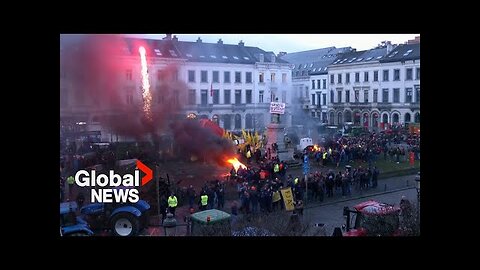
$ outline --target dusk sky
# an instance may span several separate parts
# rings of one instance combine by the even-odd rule
[[[413,39],[421,34],[172,34],[177,36],[180,41],[196,41],[199,36],[203,42],[211,43],[215,43],[221,38],[225,44],[237,44],[241,40],[248,46],[258,47],[266,51],[272,51],[277,54],[281,51],[289,53],[301,51],[310,50],[334,46],[338,48],[350,46],[357,49],[357,51],[370,49],[376,46],[383,41],[390,41],[394,44],[403,44],[408,40]],[[162,39],[166,34],[129,34],[126,36],[154,39]]]

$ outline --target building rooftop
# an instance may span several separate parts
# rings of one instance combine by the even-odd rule
[[[387,56],[380,60],[381,63],[386,62],[398,62],[403,61],[420,59],[420,43],[416,43],[412,44],[403,44],[399,45],[390,52]]]
[[[179,41],[175,39],[154,40],[148,39],[125,38],[128,45],[128,53],[132,53],[141,44],[146,47],[147,53],[150,57],[173,58],[185,59],[189,62],[204,62],[221,63],[244,64],[254,64],[260,61],[261,54],[263,54],[263,62],[270,63],[274,62],[279,63],[288,63],[287,61],[277,58],[273,52],[268,52],[256,47],[244,46],[243,41],[236,45],[228,44],[224,44],[220,41],[216,43],[203,43],[200,39],[195,42],[189,42]]]
[[[345,47],[339,48],[331,47],[327,47],[327,48],[291,53],[285,55],[280,58],[294,64],[293,73],[293,77],[311,75],[328,74],[328,67],[336,58],[340,54],[344,52],[349,52],[353,49],[350,47]]]

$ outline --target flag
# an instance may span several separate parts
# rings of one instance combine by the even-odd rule
[[[213,82],[211,83],[210,96],[213,97]]]

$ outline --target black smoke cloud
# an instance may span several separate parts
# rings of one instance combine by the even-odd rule
[[[236,154],[232,142],[215,134],[211,129],[202,127],[198,121],[186,119],[185,120],[177,121],[170,125],[173,132],[176,144],[184,153],[192,154],[207,161],[214,162],[221,166],[225,166],[226,159],[230,158]]]

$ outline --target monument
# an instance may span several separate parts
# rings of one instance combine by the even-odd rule
[[[289,161],[294,160],[293,155],[293,149],[286,149],[284,139],[284,130],[285,126],[280,121],[280,115],[285,113],[285,103],[275,102],[270,103],[271,122],[267,126],[267,135],[266,151],[269,147],[271,150],[271,156],[274,157],[278,156],[281,161]],[[276,143],[276,147],[271,146]],[[276,151],[273,150],[276,148]]]

